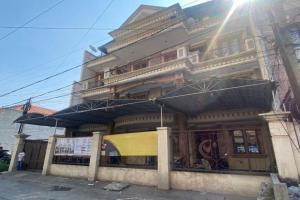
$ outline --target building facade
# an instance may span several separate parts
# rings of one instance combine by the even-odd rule
[[[259,42],[248,11],[244,8],[240,8],[230,18],[222,28],[222,26],[231,6],[227,1],[222,2],[213,1],[183,9],[178,4],[165,8],[141,5],[117,30],[110,32],[114,40],[98,48],[106,55],[97,58],[89,53],[85,52],[85,60],[87,64],[83,67],[81,77],[83,88],[81,95],[82,102],[103,99],[155,99],[194,81],[204,81],[199,87],[212,87],[211,79],[243,79],[268,80],[268,74],[266,67],[262,64],[261,49],[256,47]],[[206,152],[199,153],[197,149],[210,143],[214,144],[215,155],[210,155],[206,158],[211,160],[210,166],[215,169],[224,168],[235,170],[263,171],[270,172],[275,170],[275,163],[267,126],[263,119],[258,118],[258,113],[266,112],[259,108],[247,107],[237,110],[233,105],[231,109],[218,109],[212,108],[190,115],[180,112],[164,116],[169,126],[173,129],[176,156],[177,160],[183,160],[177,167],[188,168],[197,168],[201,159],[206,156]],[[153,122],[152,117],[159,117],[160,113],[155,114],[142,113],[135,115],[121,116],[114,120],[114,132],[120,132],[154,130],[160,123],[158,118],[157,123]],[[83,81],[93,76],[93,80]],[[215,162],[219,162],[226,166],[220,166]]]
[[[24,123],[66,127],[65,137],[69,139],[91,137],[90,156],[76,156],[69,142],[59,138],[52,137],[49,141],[43,173],[113,181],[122,181],[138,184],[157,186],[161,189],[171,188],[253,196],[257,195],[261,182],[271,182],[270,173],[278,173],[281,179],[293,182],[299,182],[300,164],[299,145],[296,132],[288,112],[282,112],[281,106],[276,106],[279,97],[270,64],[274,61],[274,47],[268,43],[268,37],[275,37],[269,29],[263,29],[266,16],[257,14],[248,4],[242,6],[225,1],[211,1],[184,9],[178,4],[167,7],[141,5],[118,29],[111,32],[112,40],[98,48],[102,53],[100,57],[85,51],[80,83],[80,98],[76,97],[78,104],[49,116],[45,119],[26,118]]]

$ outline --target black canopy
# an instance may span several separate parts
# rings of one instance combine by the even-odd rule
[[[57,112],[51,115],[47,116],[29,114],[18,118],[15,122],[19,123],[40,125],[45,126],[74,127],[88,123],[98,123],[105,124],[113,122],[115,118],[126,115],[145,113],[159,113],[163,104],[163,113],[182,112],[189,115],[195,115],[205,111],[223,109],[250,108],[258,108],[268,112],[272,106],[272,91],[274,87],[274,83],[267,80],[224,79],[210,79],[212,80],[201,81],[193,80],[191,83],[184,86],[156,99],[150,100],[119,99],[92,101],[76,105]]]

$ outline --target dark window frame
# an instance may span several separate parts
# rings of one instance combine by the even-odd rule
[[[233,149],[233,153],[239,155],[256,155],[263,154],[260,142],[258,136],[259,130],[255,128],[246,128],[244,129],[238,129],[230,130],[231,135],[233,144],[232,143]],[[255,133],[255,140],[258,152],[253,152],[249,151],[249,146],[250,148],[249,141],[249,137],[247,133],[247,131],[254,131]],[[238,143],[235,142],[235,137],[242,137],[243,139],[243,143],[245,151],[246,152],[238,152],[237,149]],[[234,136],[234,131],[241,131],[242,135],[243,136]]]

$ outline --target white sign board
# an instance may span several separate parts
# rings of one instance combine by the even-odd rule
[[[57,138],[54,153],[54,155],[58,155],[67,156],[65,155],[72,156],[90,156],[91,154],[91,137],[79,137],[77,138]]]

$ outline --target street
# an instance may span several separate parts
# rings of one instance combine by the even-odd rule
[[[94,186],[90,186],[88,180],[48,176],[41,176],[40,173],[28,172],[23,172],[21,173],[5,173],[0,176],[0,200],[27,200],[31,199],[46,200],[91,200],[156,200],[211,200],[240,200],[244,199],[249,200],[255,198],[247,198],[232,196],[224,196],[202,192],[180,191],[170,190],[172,191],[160,191],[153,187],[148,187],[132,185],[120,192],[116,192],[103,190],[103,187],[110,182],[96,182]]]

